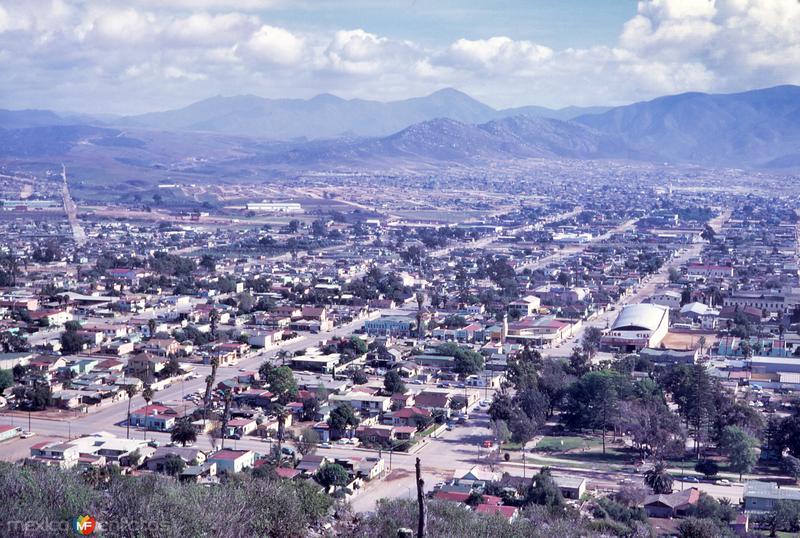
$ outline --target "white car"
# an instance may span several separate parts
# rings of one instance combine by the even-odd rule
[[[332,445],[330,443],[326,442],[324,443],[320,443],[319,446],[321,448],[331,448]]]
[[[20,435],[20,436],[22,439],[26,439],[34,436],[36,433],[32,431],[23,431]]]

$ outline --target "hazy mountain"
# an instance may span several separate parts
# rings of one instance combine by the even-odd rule
[[[418,163],[475,163],[524,158],[629,158],[637,155],[616,137],[602,134],[584,125],[552,119],[527,116],[516,116],[475,125],[441,118],[415,124],[387,137],[342,141],[330,141],[298,145],[287,151],[277,151],[255,158],[260,162],[278,164],[292,163],[312,166],[316,164],[358,164],[362,165]]]
[[[58,156],[66,154],[76,145],[91,140],[91,144],[107,146],[119,146],[130,140],[124,137],[119,137],[119,131],[89,126],[69,125],[44,125],[42,126],[8,129],[0,127],[0,156],[30,157],[53,156]]]
[[[482,162],[518,158],[625,158],[655,162],[693,163],[710,166],[755,167],[792,169],[800,166],[800,86],[783,86],[728,95],[686,93],[609,109],[571,107],[555,110],[532,106],[498,111],[454,89],[445,89],[424,97],[384,103],[357,99],[345,100],[326,93],[308,100],[292,99],[269,100],[254,96],[217,97],[195,103],[183,109],[112,120],[113,130],[92,130],[108,125],[95,117],[60,114],[44,110],[0,111],[0,154],[21,156],[58,155],[89,144],[111,156],[116,151],[139,151],[134,158],[159,162],[174,157],[177,161],[192,154],[192,139],[205,138],[204,153],[215,152],[216,143],[236,159],[304,166],[412,162]]]
[[[469,123],[486,122],[496,116],[497,111],[462,93],[452,89],[444,89],[428,96],[386,103],[359,99],[346,100],[329,94],[320,95],[308,100],[294,99],[267,99],[254,96],[215,97],[201,101],[180,109],[129,117],[117,122],[118,125],[168,130],[203,131],[281,139],[305,138],[316,139],[337,137],[347,133],[360,136],[384,136],[416,123],[436,118],[445,117]]]
[[[597,106],[587,107],[570,106],[559,109],[553,109],[532,105],[520,107],[505,109],[498,111],[499,117],[508,117],[521,115],[557,119],[565,121],[571,120],[583,115],[598,114],[605,112],[611,109],[612,107]]]
[[[732,94],[715,94],[689,93],[665,97],[615,108],[600,114],[579,116],[576,121],[605,133],[619,137],[631,146],[659,156],[664,161],[690,162],[708,165],[743,166],[791,166],[796,163],[800,147],[800,86],[779,86],[771,88]]]
[[[54,112],[47,110],[8,110],[0,109],[0,128],[11,129],[15,129],[53,125],[63,125],[69,123]]]

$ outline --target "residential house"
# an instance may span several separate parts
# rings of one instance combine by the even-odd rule
[[[699,499],[700,493],[699,488],[689,488],[682,491],[679,491],[668,494],[659,494],[647,496],[644,502],[644,509],[649,517],[668,518],[685,515],[696,505]]]
[[[208,461],[216,464],[218,472],[227,472],[229,473],[240,472],[245,469],[253,467],[255,460],[255,452],[248,450],[240,450],[224,449],[216,452],[208,457]]]

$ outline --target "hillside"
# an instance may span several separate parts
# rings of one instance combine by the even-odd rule
[[[734,94],[715,94],[689,93],[665,97],[615,108],[600,114],[579,116],[576,121],[606,134],[616,136],[632,147],[653,154],[666,161],[728,166],[779,166],[783,163],[793,167],[800,155],[800,86],[779,86],[771,88]]]

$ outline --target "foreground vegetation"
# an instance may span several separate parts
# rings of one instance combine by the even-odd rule
[[[87,514],[95,518],[104,530],[100,535],[139,538],[237,537],[264,536],[297,537],[306,536],[329,515],[333,502],[320,488],[307,482],[272,479],[242,474],[230,476],[219,485],[208,487],[196,484],[177,483],[174,479],[158,475],[131,477],[112,473],[96,472],[89,473],[3,464],[0,468],[0,502],[4,507],[3,536],[72,536],[76,535],[64,524],[77,516]],[[14,522],[31,522],[25,529]]]

